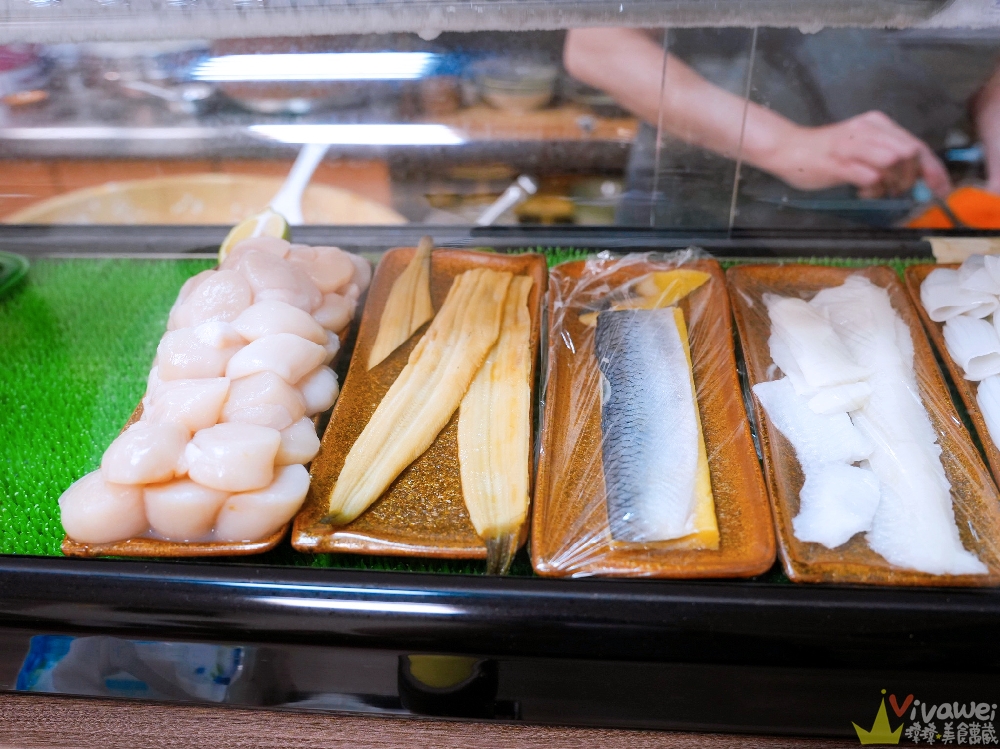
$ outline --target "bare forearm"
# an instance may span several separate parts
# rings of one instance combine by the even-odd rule
[[[997,70],[981,90],[973,103],[973,116],[979,137],[983,145],[986,162],[988,185],[992,190],[1000,192],[1000,70]]]
[[[745,130],[742,134],[744,159],[766,170],[794,125],[785,118],[710,83],[675,56],[669,54],[664,68],[664,50],[642,31],[627,29],[578,29],[568,32],[564,55],[567,70],[577,79],[611,94],[618,103],[653,126],[661,125],[666,133],[729,158],[736,158],[739,151],[744,112],[747,117]]]

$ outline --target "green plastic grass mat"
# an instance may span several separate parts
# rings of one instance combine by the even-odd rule
[[[73,481],[98,467],[101,457],[143,394],[150,364],[178,289],[188,277],[214,265],[214,260],[44,259],[35,261],[26,279],[0,302],[0,470],[0,554],[59,555],[63,532],[58,517],[58,497]],[[484,573],[484,562],[348,555],[306,555],[295,552],[287,542],[268,554],[228,560],[240,564],[274,564],[349,569],[452,573]],[[591,251],[561,248],[537,248],[547,256],[550,266],[590,256]],[[807,259],[811,262],[860,266],[884,261],[900,271],[913,260],[876,261],[872,260]],[[519,553],[510,572],[516,575],[533,574],[526,551]]]

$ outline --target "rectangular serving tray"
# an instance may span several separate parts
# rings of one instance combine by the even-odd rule
[[[850,268],[815,265],[744,265],[730,268],[727,275],[750,385],[774,378],[768,341],[770,324],[763,298],[765,293],[809,299],[820,290],[842,284],[850,275],[859,274],[888,291],[893,308],[908,327],[914,349],[914,364],[919,393],[942,450],[942,466],[951,485],[956,522],[964,547],[973,550],[990,570],[984,575],[936,575],[895,567],[869,548],[861,533],[835,549],[797,539],[791,521],[798,512],[800,492],[804,478],[792,445],[772,424],[757,399],[753,399],[765,471],[777,528],[780,555],[788,576],[795,581],[890,585],[992,586],[1000,582],[1000,495],[955,409],[915,310],[895,271],[886,266]]]

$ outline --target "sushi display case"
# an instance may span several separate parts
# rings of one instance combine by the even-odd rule
[[[142,394],[147,366],[178,287],[187,277],[212,266],[225,232],[212,228],[7,227],[0,229],[0,249],[28,258],[28,276],[0,305],[3,322],[6,499],[2,515],[8,542],[0,567],[0,691],[407,717],[839,738],[864,743],[996,743],[995,713],[1000,697],[1000,591],[989,585],[880,584],[881,578],[815,583],[791,583],[781,561],[744,571],[744,580],[711,571],[703,579],[549,578],[536,575],[526,547],[517,553],[506,576],[488,575],[481,560],[295,551],[287,540],[261,556],[192,559],[60,557],[61,526],[30,510],[44,493],[49,502],[97,461]],[[539,251],[551,264],[593,258],[605,263],[638,256],[659,262],[693,246],[722,269],[745,265],[882,267],[889,276],[934,259],[926,231],[752,231],[687,233],[667,230],[426,227],[296,227],[295,241],[340,247],[377,262],[389,247],[415,247],[423,233],[433,233],[436,248],[488,251],[494,259]],[[746,356],[726,314],[737,366],[736,397],[746,404],[754,465],[765,455]],[[953,429],[973,431],[957,394]],[[989,242],[990,233],[959,230],[947,238]],[[355,324],[342,345],[350,353],[359,333]],[[927,366],[946,371],[927,345]],[[541,372],[549,365],[543,333]],[[550,308],[540,330],[551,329]]]

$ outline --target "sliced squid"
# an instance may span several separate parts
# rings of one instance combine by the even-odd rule
[[[920,291],[921,301],[930,318],[937,322],[943,322],[960,315],[966,315],[977,318],[985,317],[995,312],[1000,304],[995,296],[987,293],[972,291],[961,288],[961,278],[958,271],[942,268],[938,268],[931,272],[921,285]]]
[[[944,325],[943,334],[948,351],[954,361],[963,369],[966,379],[977,381],[993,375],[1000,374],[1000,339],[994,326],[984,320],[961,315],[950,319]]]
[[[216,520],[215,537],[222,541],[255,541],[269,537],[291,519],[300,508],[307,494],[309,485],[309,472],[301,465],[280,466],[275,472],[274,480],[264,488],[255,491],[233,494],[223,505]]]
[[[190,433],[184,426],[176,423],[153,423],[149,421],[137,421],[115,439],[104,453],[101,464],[101,472],[107,481],[118,484],[144,484],[166,481],[183,472],[180,462]]]
[[[77,542],[95,544],[109,543],[134,537],[145,532],[148,526],[144,508],[142,487],[110,483],[103,478],[101,471],[94,471],[75,482],[59,498],[60,516],[61,522],[68,535]]]
[[[990,437],[995,445],[1000,446],[1000,376],[990,376],[982,380],[978,385],[976,399],[987,426]]]
[[[822,389],[808,401],[809,408],[819,414],[831,415],[837,413],[853,411],[863,407],[868,401],[872,393],[872,387],[866,382],[856,382]]]
[[[189,477],[205,486],[227,492],[242,492],[265,487],[272,481],[274,462],[281,438],[278,430],[250,424],[223,423],[197,432],[185,449]]]
[[[782,341],[808,386],[814,389],[859,382],[871,374],[870,370],[856,364],[845,346],[838,337],[830,322],[811,305],[802,299],[765,295],[764,301],[767,306],[772,326],[772,334]]]
[[[324,346],[327,341],[326,331],[308,312],[280,301],[260,301],[245,309],[232,323],[235,330],[245,339],[251,342],[268,335],[283,333],[289,333]]]
[[[306,402],[300,391],[285,382],[280,376],[270,371],[263,371],[232,381],[228,398],[221,410],[221,422],[253,424],[279,430],[284,429],[303,417],[306,412]]]
[[[165,539],[173,541],[194,541],[206,538],[210,535],[217,515],[223,503],[229,497],[229,493],[201,485],[189,479],[183,478],[168,482],[146,486],[143,492],[146,516],[153,531]]]
[[[221,377],[225,375],[227,366],[233,355],[245,345],[245,341],[228,322],[208,322],[193,328],[185,328],[169,332],[164,335],[157,349],[157,367],[159,380],[166,380]]]

